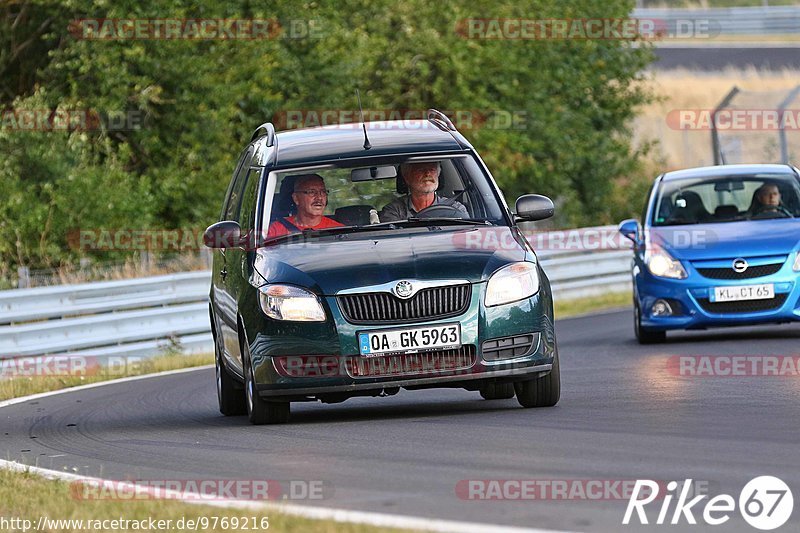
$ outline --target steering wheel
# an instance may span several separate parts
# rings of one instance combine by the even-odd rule
[[[416,218],[452,218],[463,219],[467,217],[461,210],[451,205],[441,204],[436,204],[423,209],[416,214]]]
[[[761,219],[782,218],[795,218],[785,207],[781,206],[777,206],[776,210],[761,210],[750,217],[752,221],[753,220]]]

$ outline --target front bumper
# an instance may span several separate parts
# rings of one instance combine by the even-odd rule
[[[549,285],[543,280],[541,291],[532,297],[514,303],[488,308],[483,306],[485,283],[474,284],[470,303],[466,312],[457,317],[434,321],[419,321],[411,324],[368,326],[350,324],[343,317],[334,297],[324,297],[324,304],[330,320],[324,323],[282,323],[266,318],[247,328],[257,390],[262,397],[297,400],[319,398],[329,395],[363,395],[405,387],[478,387],[476,380],[495,379],[505,381],[516,381],[535,378],[550,372],[556,351],[556,345]],[[461,323],[462,346],[470,349],[470,363],[451,368],[414,368],[391,375],[354,374],[353,368],[367,360],[359,355],[358,332],[426,325],[455,323]],[[481,349],[487,340],[531,334],[535,340],[526,353],[498,360],[488,360]],[[301,375],[287,371],[286,359],[324,361],[325,365],[317,372]],[[381,357],[368,359],[375,362]]]
[[[800,274],[792,270],[791,262],[787,261],[779,271],[772,275],[738,280],[711,279],[701,276],[691,265],[687,269],[688,277],[682,281],[654,277],[645,269],[639,270],[634,277],[635,293],[641,312],[642,326],[654,330],[695,329],[723,326],[735,326],[800,321]],[[776,298],[772,301],[753,303],[744,302],[727,305],[720,309],[709,302],[709,296],[716,287],[754,285],[773,284]],[[680,311],[673,316],[652,316],[651,308],[657,299],[667,299],[679,302]]]

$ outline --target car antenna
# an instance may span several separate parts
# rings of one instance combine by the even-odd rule
[[[367,134],[366,126],[364,120],[363,110],[362,108],[359,90],[356,87],[356,94],[359,107],[361,121],[364,134],[364,143],[363,148],[368,151],[371,147]]]

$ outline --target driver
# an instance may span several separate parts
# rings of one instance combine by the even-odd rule
[[[788,214],[785,208],[781,205],[781,195],[777,185],[767,183],[757,189],[755,195],[755,202],[751,209],[752,215],[771,214],[781,215]]]
[[[441,166],[439,162],[420,162],[416,163],[404,163],[400,165],[401,175],[408,185],[409,193],[398,198],[383,207],[379,215],[381,222],[404,220],[416,215],[424,209],[434,205],[443,205],[452,207],[462,213],[465,218],[469,216],[466,207],[458,201],[440,196],[436,191],[439,185],[439,178],[441,171]]]

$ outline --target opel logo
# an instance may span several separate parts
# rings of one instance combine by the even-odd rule
[[[737,273],[741,273],[745,272],[748,268],[748,264],[746,260],[742,258],[735,258],[732,264],[732,269]]]
[[[404,280],[398,282],[394,288],[394,292],[398,297],[406,299],[410,297],[413,293],[413,287],[411,282]]]

